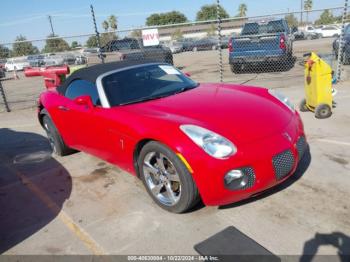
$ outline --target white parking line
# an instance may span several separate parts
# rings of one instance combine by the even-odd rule
[[[316,139],[316,141],[318,141],[322,142],[335,144],[347,146],[350,146],[350,142],[345,142],[333,140],[323,139]]]

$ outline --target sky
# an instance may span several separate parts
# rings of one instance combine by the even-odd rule
[[[94,32],[93,24],[90,13],[90,3],[94,6],[98,26],[100,31],[102,31],[101,24],[109,15],[113,14],[117,16],[118,20],[118,29],[128,29],[145,25],[145,20],[149,14],[176,10],[184,13],[189,20],[195,20],[196,13],[202,5],[216,3],[214,0],[198,0],[194,1],[186,0],[126,0],[122,1],[114,0],[58,0],[54,1],[42,0],[5,0],[1,1],[0,18],[0,43],[6,43],[13,42],[17,36],[21,34],[31,40],[44,38],[51,33],[48,17],[51,14],[55,34],[62,36],[85,34]],[[273,13],[300,11],[300,0],[221,0],[220,3],[228,12],[232,16],[236,15],[239,4],[244,2],[248,7],[247,16],[265,15]],[[313,0],[314,5],[314,9],[319,9],[343,6],[345,0]]]

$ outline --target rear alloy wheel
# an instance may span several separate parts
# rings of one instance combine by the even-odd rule
[[[197,47],[193,47],[192,51],[195,52],[199,51],[198,50],[198,48]]]
[[[302,100],[299,105],[299,109],[301,112],[305,112],[309,111],[306,104],[306,99],[302,99]]]
[[[43,118],[43,125],[47,135],[50,145],[50,146],[54,153],[60,156],[64,156],[70,154],[74,152],[74,150],[68,147],[64,142],[62,138],[54,124],[49,116],[45,115]]]
[[[214,44],[212,47],[212,50],[216,50],[217,48],[216,44],[215,46]]]
[[[181,213],[186,211],[192,207],[198,202],[199,196],[197,188],[188,170],[181,160],[167,147],[157,142],[152,141],[146,144],[142,149],[138,158],[139,174],[149,194],[159,206],[168,211],[176,213]]]
[[[317,106],[315,110],[315,117],[320,119],[324,119],[330,117],[332,114],[331,107],[329,105],[325,104],[321,104]]]

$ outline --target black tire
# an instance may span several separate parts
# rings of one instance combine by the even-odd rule
[[[231,71],[236,74],[240,73],[241,71],[241,66],[239,65],[234,64],[230,64]]]
[[[176,155],[173,151],[164,145],[155,141],[151,141],[146,144],[142,149],[139,155],[138,160],[139,174],[142,181],[148,193],[157,204],[162,208],[170,212],[177,213],[182,213],[190,209],[197,204],[200,198],[199,193],[191,174],[184,164]],[[143,167],[145,159],[148,154],[153,152],[160,153],[170,160],[178,175],[180,182],[181,188],[181,192],[179,200],[173,205],[167,205],[161,202],[151,191],[146,181]]]
[[[48,139],[51,147],[54,153],[60,156],[64,156],[72,153],[76,151],[72,149],[67,146],[64,142],[62,138],[54,124],[50,117],[48,115],[44,115],[43,120],[43,126],[47,134]]]
[[[330,106],[326,104],[321,104],[317,106],[315,110],[315,117],[319,119],[324,119],[330,117],[332,115],[332,111]]]
[[[299,104],[299,109],[301,112],[305,112],[309,111],[306,105],[306,99],[302,99],[302,100]]]

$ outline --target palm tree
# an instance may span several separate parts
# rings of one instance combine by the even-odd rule
[[[117,20],[116,16],[112,15],[108,18],[108,19],[110,27],[111,28],[115,31],[117,28]]]
[[[241,4],[240,4],[238,9],[239,15],[239,17],[245,17],[246,15],[247,9],[247,5],[243,3]]]
[[[102,22],[102,26],[106,32],[108,30],[109,26],[108,22],[106,20]]]
[[[311,0],[305,0],[304,3],[304,10],[308,11],[307,12],[306,23],[308,23],[308,19],[309,13],[312,9],[313,5],[313,1]]]

